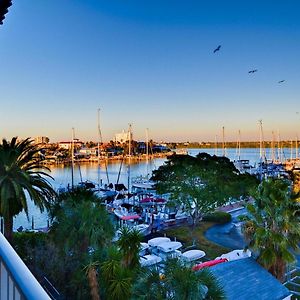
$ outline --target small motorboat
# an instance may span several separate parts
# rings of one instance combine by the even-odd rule
[[[234,250],[225,254],[223,254],[219,257],[215,258],[218,259],[227,259],[228,261],[232,261],[242,259],[251,257],[252,254],[250,250],[249,249],[245,250],[242,249],[238,250]]]
[[[183,253],[182,254],[181,258],[186,261],[191,262],[202,258],[207,254],[204,251],[200,250],[190,250],[188,251],[187,251]]]
[[[158,245],[157,246],[157,247],[153,249],[153,253],[157,255],[163,259],[165,261],[170,258],[177,258],[181,256],[181,251],[177,250],[180,249],[182,247],[182,243],[181,242],[173,241],[170,241],[162,243]]]
[[[170,241],[162,243],[157,246],[157,249],[166,253],[171,252],[177,250],[182,247],[182,243],[177,241]]]
[[[169,242],[171,241],[170,238],[164,237],[158,237],[156,238],[151,239],[148,241],[148,245],[152,247],[156,247],[160,244],[164,243],[165,242]]]
[[[160,263],[162,260],[162,258],[156,255],[152,254],[148,255],[147,255],[140,257],[139,262],[140,260],[140,265],[143,267],[150,266]]]

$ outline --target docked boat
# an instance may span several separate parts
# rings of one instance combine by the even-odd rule
[[[141,224],[135,225],[131,228],[134,229],[140,232],[140,234],[144,236],[148,234],[149,234],[150,229],[150,225],[148,224],[144,224],[145,223]],[[150,246],[146,243],[142,243],[145,244],[149,247]]]
[[[140,261],[140,265],[143,267],[152,266],[161,262],[162,260],[162,258],[158,256],[153,254],[148,254],[150,255],[141,256],[139,260]]]
[[[159,256],[160,257],[165,261],[170,258],[178,258],[180,257],[182,253],[177,249],[180,249],[182,247],[182,243],[181,242],[173,241],[167,241],[169,242],[160,243],[156,248],[152,250],[152,253]]]
[[[170,238],[164,237],[159,237],[151,239],[148,241],[148,245],[151,247],[156,247],[161,244],[166,242],[170,242],[171,240]]]
[[[123,217],[127,215],[128,215],[128,211],[127,208],[126,208],[122,206],[118,206],[118,207],[113,210],[115,211],[113,211],[116,216],[121,219]]]
[[[222,256],[215,258],[218,259],[226,259],[228,261],[232,261],[247,258],[251,257],[251,251],[249,249],[245,250],[241,249],[239,250],[234,250],[225,254],[220,255]]]
[[[141,242],[140,245],[139,255],[142,256],[146,255],[148,253],[146,253],[150,246],[146,243],[145,242]]]
[[[204,251],[200,250],[190,250],[183,253],[182,253],[181,257],[184,261],[191,262],[198,260],[204,257],[207,254]]]

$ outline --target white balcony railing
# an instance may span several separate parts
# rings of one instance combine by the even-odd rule
[[[0,232],[0,300],[26,300],[24,299],[33,300],[49,300],[51,299],[18,255],[2,234]]]

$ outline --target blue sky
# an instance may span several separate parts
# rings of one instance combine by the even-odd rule
[[[130,0],[29,0],[15,2],[0,29],[0,88],[1,92],[0,137],[48,135],[52,141],[70,139],[71,128],[75,127],[77,137],[86,140],[97,140],[97,109],[101,107],[101,125],[105,141],[112,139],[114,133],[128,128],[128,122],[133,124],[134,138],[144,140],[145,129],[149,127],[150,137],[156,140],[193,141],[214,140],[216,135],[221,136],[224,125],[227,140],[236,140],[240,128],[243,140],[259,139],[258,120],[263,119],[265,138],[271,138],[271,132],[279,130],[283,139],[292,139],[299,133],[300,117],[299,97],[300,93],[300,34],[299,1],[199,1],[156,0],[152,1]],[[213,49],[222,44],[221,50],[213,55]],[[247,74],[250,69],[259,69],[256,74]],[[277,83],[284,79],[284,84]]]

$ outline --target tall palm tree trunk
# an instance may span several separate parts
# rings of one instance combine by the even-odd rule
[[[90,288],[90,292],[92,300],[100,300],[99,291],[98,283],[97,279],[97,275],[96,271],[95,266],[91,265],[93,266],[89,266],[87,272],[87,276]]]
[[[4,235],[9,242],[12,243],[13,239],[13,218],[11,217],[4,217]]]

